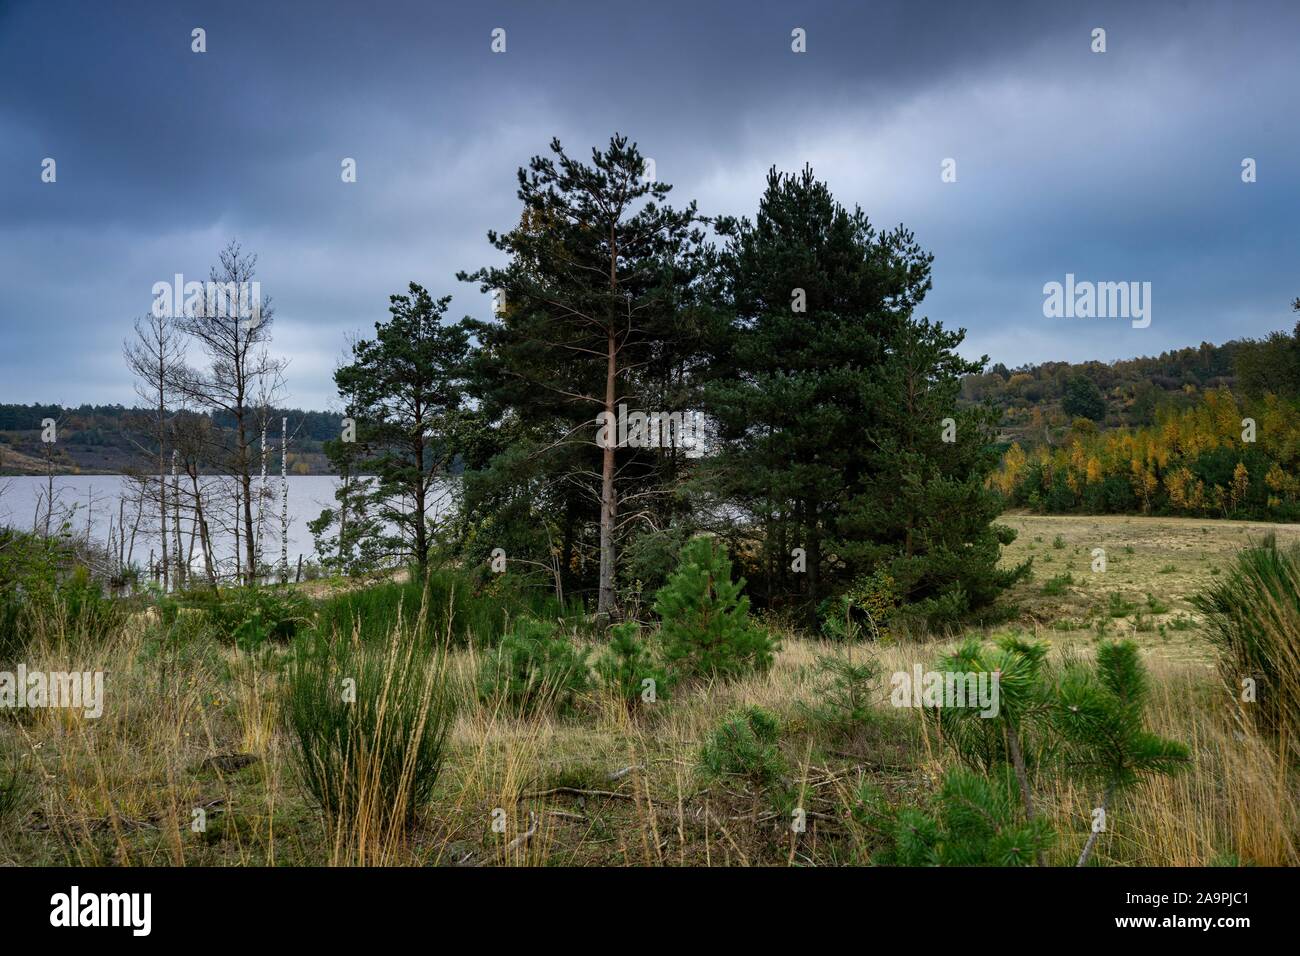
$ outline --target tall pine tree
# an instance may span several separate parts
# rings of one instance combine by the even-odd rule
[[[607,617],[615,611],[619,544],[633,526],[662,524],[662,502],[670,497],[672,451],[598,444],[597,416],[618,417],[620,404],[630,411],[657,409],[681,399],[690,353],[693,290],[706,255],[694,205],[677,211],[664,203],[671,187],[647,178],[645,160],[635,145],[616,134],[605,150],[593,150],[590,165],[569,157],[555,139],[551,157],[536,156],[519,174],[520,223],[507,234],[489,233],[491,244],[508,255],[508,264],[459,275],[499,297],[498,321],[469,323],[481,346],[474,361],[471,386],[499,439],[467,486],[471,507],[481,507],[480,523],[493,524],[503,533],[537,508],[551,554],[565,572],[575,563],[575,549],[592,542],[598,558],[597,613]]]
[[[714,357],[706,407],[720,425],[723,451],[710,461],[709,486],[739,507],[738,521],[761,532],[763,592],[771,604],[800,602],[808,625],[815,625],[819,603],[860,576],[881,570],[893,577],[901,602],[922,604],[928,617],[959,613],[991,599],[1009,579],[994,568],[1007,533],[990,525],[999,508],[983,482],[996,464],[987,409],[956,410],[961,376],[981,370],[984,362],[965,361],[954,352],[964,336],[913,315],[931,285],[931,258],[903,226],[879,233],[860,209],[846,210],[807,167],[796,175],[771,171],[756,219],[720,219],[717,229],[728,241],[722,260],[722,293],[735,318],[732,333]]]
[[[456,453],[464,409],[463,379],[469,346],[468,332],[460,325],[445,325],[442,321],[451,297],[434,300],[424,288],[411,282],[408,294],[390,296],[390,321],[375,323],[376,338],[359,340],[352,345],[352,361],[336,370],[334,378],[339,391],[357,420],[357,440],[366,453],[364,463],[354,463],[354,471],[367,471],[375,477],[375,518],[399,530],[395,546],[414,560],[422,572],[427,568],[434,543],[431,515],[439,506],[444,492],[439,483],[445,480]]]

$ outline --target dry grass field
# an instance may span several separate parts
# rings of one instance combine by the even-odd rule
[[[24,781],[17,808],[0,831],[0,865],[315,865],[360,863],[406,865],[820,865],[868,864],[881,836],[860,809],[862,787],[870,784],[888,800],[915,801],[931,793],[953,758],[925,725],[925,711],[889,707],[887,681],[881,679],[872,718],[850,728],[829,728],[810,712],[825,696],[817,659],[846,649],[787,635],[770,672],[727,684],[689,688],[632,716],[618,698],[589,694],[575,715],[519,718],[478,702],[472,682],[481,650],[457,649],[448,659],[460,707],[432,800],[400,834],[356,824],[331,829],[297,783],[277,697],[282,649],[249,655],[211,642],[159,643],[156,622],[141,614],[106,644],[89,648],[54,630],[27,651],[28,667],[56,670],[89,660],[107,672],[109,707],[98,721],[60,710],[21,711],[0,721],[0,752],[18,754]],[[1035,557],[1035,574],[1012,594],[1024,615],[1006,627],[1051,643],[1053,655],[1087,655],[1102,638],[1130,636],[1140,644],[1154,687],[1148,717],[1152,730],[1189,745],[1193,761],[1187,773],[1143,783],[1116,806],[1095,855],[1103,865],[1295,864],[1297,860],[1296,774],[1272,744],[1233,716],[1189,600],[1251,537],[1273,530],[1284,540],[1300,540],[1300,528],[1175,519],[1008,516],[1003,519],[1021,532],[1005,560]],[[707,779],[697,767],[700,744],[729,710],[752,703],[779,716],[789,801],[783,804],[741,780]],[[1056,835],[1048,863],[1071,865],[1087,835],[1094,794],[1053,783],[1040,796]],[[850,654],[877,660],[883,674],[933,663],[951,643],[886,642],[852,647]],[[1093,548],[1106,550],[1106,572],[1091,571]],[[792,804],[807,816],[803,833],[790,827]]]
[[[1017,530],[1017,540],[1004,550],[1003,564],[1018,563],[1031,556],[1034,560],[1034,578],[1015,587],[1010,598],[1020,603],[1028,620],[1046,634],[1080,637],[1097,636],[1099,623],[1106,637],[1133,637],[1165,658],[1198,661],[1208,660],[1208,645],[1201,637],[1199,623],[1188,600],[1225,570],[1241,547],[1274,533],[1280,546],[1300,542],[1300,525],[1132,516],[1047,516],[1008,513],[999,520]],[[1105,550],[1106,569],[1103,574],[1092,570],[1094,548]],[[1048,582],[1065,574],[1071,580],[1052,585]]]

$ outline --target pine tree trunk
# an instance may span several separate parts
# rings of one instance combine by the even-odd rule
[[[617,512],[615,480],[617,440],[603,447],[602,465],[599,589],[597,615],[602,624],[607,623],[613,615],[615,603],[615,556],[614,529]],[[614,315],[611,309],[607,331],[607,356],[606,387],[604,405],[607,425],[614,426],[617,397],[617,334]],[[609,287],[612,300],[618,289],[617,267],[619,251],[615,225],[611,224],[609,230]]]
[[[417,446],[416,461],[419,478],[413,488],[416,557],[422,581],[427,577],[429,554],[429,548],[426,523],[426,507],[424,473],[424,449],[422,441]],[[417,405],[416,420],[423,423],[423,415]]]
[[[1014,724],[1007,722],[1008,746],[1025,808],[1027,820],[1032,823],[1036,818],[1036,813],[1032,793],[1029,784],[1025,762],[1023,756],[1018,731]],[[1044,853],[1040,849],[1037,854],[1037,866],[1046,866]]]
[[[236,400],[237,444],[239,456],[237,466],[237,483],[238,487],[237,506],[243,512],[236,515],[236,523],[242,521],[243,526],[244,572],[246,584],[254,584],[258,571],[257,541],[255,533],[252,499],[252,484],[250,450],[244,401],[244,386],[240,381]]]
[[[194,515],[191,520],[190,533],[186,551],[186,568],[192,570],[195,546],[198,541],[199,531],[199,524],[197,516],[197,510],[195,510]]]
[[[143,513],[145,496],[147,495],[147,482],[142,484],[142,489],[140,496],[137,500],[137,513],[134,520],[131,535],[126,554],[125,562],[130,564],[133,560],[134,545]]]
[[[819,577],[821,554],[821,544],[815,524],[816,519],[814,516],[811,534],[806,554],[808,582],[809,586],[809,602],[807,608],[807,625],[812,633],[817,633],[818,625],[818,620],[817,616],[821,583]]]
[[[561,585],[562,589],[568,586],[571,581],[570,570],[572,564],[574,523],[572,498],[566,493],[560,556],[561,576]]]
[[[348,566],[346,537],[347,533],[348,515],[351,499],[350,466],[345,464],[342,476],[343,495],[340,499],[340,513],[338,543],[338,555],[340,574]]]
[[[46,445],[47,471],[47,510],[45,520],[45,536],[47,543],[51,535],[51,524],[54,495],[53,450],[53,444]]]
[[[616,505],[614,480],[616,441],[606,441],[603,450],[601,500],[599,586],[597,616],[604,621],[608,621],[613,612],[615,600],[614,581],[615,556],[614,551],[614,524],[616,517]],[[615,333],[611,325],[607,340],[607,365],[605,407],[607,427],[615,424],[616,380],[616,342]]]
[[[1098,839],[1101,831],[1093,828],[1087,840],[1076,865],[1078,867],[1085,867]],[[1107,788],[1100,803],[1100,808],[1104,819],[1115,789],[1115,784],[1111,783]]]

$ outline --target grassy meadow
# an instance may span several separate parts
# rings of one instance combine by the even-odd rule
[[[300,782],[297,740],[284,713],[295,651],[286,640],[248,646],[212,638],[195,608],[136,607],[103,634],[88,635],[72,616],[51,616],[24,649],[27,668],[105,670],[108,704],[98,720],[58,709],[12,711],[0,718],[0,782],[9,780],[0,810],[0,865],[742,865],[869,865],[885,840],[874,806],[924,803],[955,760],[925,710],[890,707],[888,674],[934,663],[959,641],[890,639],[848,645],[806,639],[784,630],[771,669],[732,680],[675,687],[663,700],[637,707],[595,682],[564,707],[521,711],[477,692],[489,646],[473,630],[498,626],[472,599],[450,587],[433,608],[400,607],[401,586],[335,581],[300,585],[303,628],[344,632],[369,614],[380,622],[365,644],[390,674],[411,634],[428,646],[454,712],[440,740],[442,768],[427,793],[417,789],[414,770],[399,758],[391,784],[385,755],[364,754],[344,773],[356,794],[353,813],[332,817]],[[1240,547],[1269,530],[1284,544],[1300,542],[1300,526],[1167,518],[1005,516],[1020,534],[1003,557],[1010,564],[1034,557],[1034,574],[1010,593],[1021,614],[999,629],[1050,642],[1050,659],[1087,659],[1103,639],[1136,640],[1151,681],[1146,718],[1151,731],[1188,745],[1191,763],[1184,773],[1143,779],[1115,805],[1092,858],[1097,865],[1288,865],[1297,863],[1297,773],[1287,740],[1259,733],[1239,713],[1216,672],[1214,652],[1190,598],[1228,569]],[[730,712],[754,705],[780,722],[770,776],[707,773],[700,750]],[[1094,792],[1045,775],[1036,797],[1053,835],[1046,863],[1071,866],[1088,836]],[[878,664],[864,712],[853,719],[827,718],[827,677],[818,660],[837,656]],[[375,721],[415,740],[429,730],[407,720],[425,670],[397,668],[414,682],[384,691]],[[1106,549],[1106,572],[1092,572],[1093,548]],[[347,593],[346,611],[328,603]],[[595,643],[577,627],[577,643]]]

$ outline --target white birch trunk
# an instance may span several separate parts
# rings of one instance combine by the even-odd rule
[[[267,421],[264,416],[262,423],[261,438],[261,466],[260,487],[257,506],[256,539],[256,565],[259,569],[264,566],[263,537],[263,511],[268,492],[268,457],[267,434]]]
[[[173,548],[176,564],[176,572],[173,584],[173,589],[179,589],[183,582],[182,557],[180,522],[178,463],[178,451],[173,448],[172,459],[172,496],[173,518]]]
[[[288,506],[287,457],[287,417],[282,417],[282,473],[281,502],[281,568],[280,573],[281,583],[286,583],[288,578],[288,529],[289,525]]]

